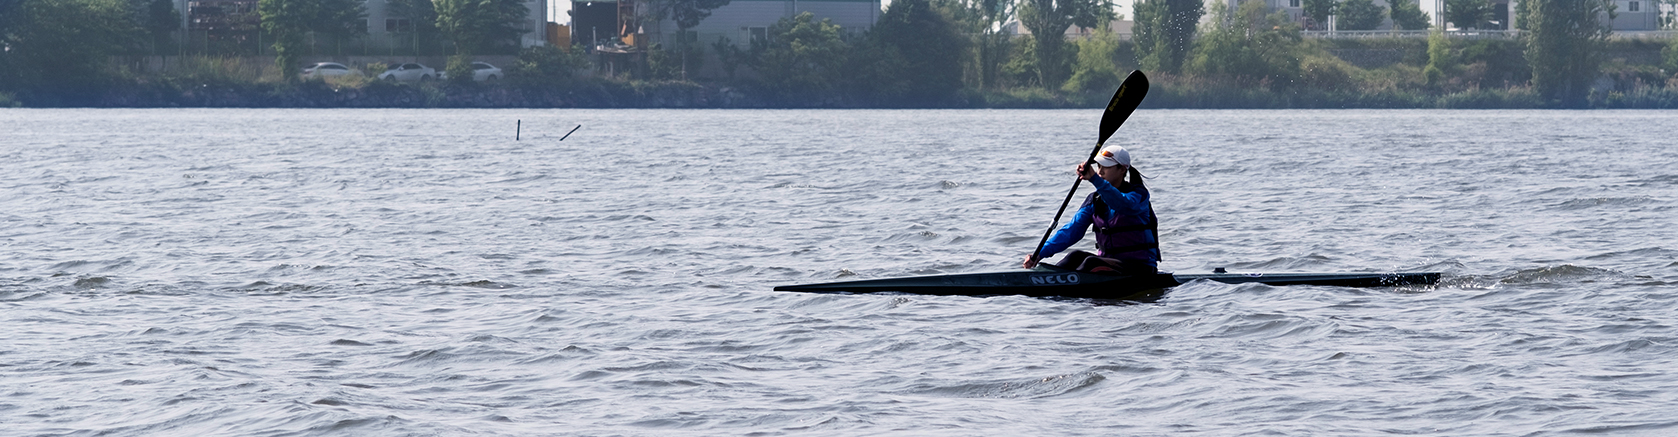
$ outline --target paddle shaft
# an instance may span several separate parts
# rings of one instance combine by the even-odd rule
[[[1051,225],[1046,231],[1033,253],[1033,258],[1040,260],[1042,257],[1041,252],[1047,241],[1058,226],[1058,222],[1062,217],[1066,208],[1074,196],[1083,179],[1080,177],[1074,181],[1074,183],[1063,201]],[[1092,162],[1095,155],[1101,149],[1101,143],[1096,146],[1096,152],[1092,152],[1090,160],[1086,160],[1083,165],[1087,166]]]

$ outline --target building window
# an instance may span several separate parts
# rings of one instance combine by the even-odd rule
[[[1640,12],[1640,1],[1630,1],[1628,4],[1628,12]]]
[[[1292,8],[1300,8],[1301,6],[1301,0],[1289,0],[1289,7]]]
[[[412,25],[410,19],[387,19],[385,31],[389,33],[408,32],[412,32]]]
[[[748,40],[752,45],[763,44],[767,44],[768,41],[767,36],[767,27],[752,27],[748,29]]]

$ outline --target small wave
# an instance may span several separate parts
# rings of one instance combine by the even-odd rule
[[[77,279],[73,285],[75,288],[82,289],[93,289],[104,288],[112,282],[110,278],[96,276]]]
[[[1624,251],[1614,251],[1586,257],[1585,259],[1594,261],[1624,258],[1671,258],[1678,257],[1678,251],[1657,247],[1650,247]]]
[[[1522,270],[1505,277],[1499,282],[1507,284],[1528,284],[1551,283],[1581,282],[1596,278],[1618,274],[1614,271],[1598,268],[1577,266],[1569,264],[1558,266]]]
[[[519,288],[518,285],[504,283],[486,280],[479,280],[468,282],[459,283],[453,282],[444,282],[422,281],[417,285],[436,286],[461,287],[466,287],[488,289],[508,289]]]
[[[1235,269],[1250,270],[1294,270],[1308,268],[1320,267],[1331,262],[1332,258],[1324,255],[1316,254],[1310,254],[1299,257],[1279,257],[1264,261],[1231,263],[1228,267]]]
[[[1604,206],[1630,206],[1646,204],[1655,202],[1654,198],[1646,196],[1639,196],[1635,197],[1607,197],[1574,199],[1565,201],[1552,207],[1559,210],[1581,210]]]
[[[46,292],[26,291],[0,290],[0,302],[22,302],[44,297],[50,295]]]
[[[1216,325],[1222,327],[1213,334],[1219,338],[1252,338],[1279,339],[1286,338],[1299,339],[1319,337],[1334,333],[1335,327],[1332,323],[1313,323],[1307,319],[1273,314],[1251,314],[1249,315],[1234,316]]]
[[[1623,341],[1597,347],[1590,350],[1591,354],[1614,354],[1635,352],[1653,347],[1658,347],[1662,345],[1660,342],[1644,339],[1631,340]]]
[[[1664,175],[1655,177],[1630,181],[1631,183],[1645,186],[1650,185],[1678,185],[1678,175]]]
[[[289,294],[310,293],[322,291],[328,289],[325,286],[290,283],[281,283],[277,284],[259,280],[236,288],[240,291],[273,294]]]
[[[1031,379],[989,382],[945,384],[923,384],[905,391],[908,394],[944,397],[967,398],[1014,399],[1036,399],[1054,397],[1074,392],[1105,380],[1104,376],[1094,372],[1080,372],[1080,373],[1060,375]]]

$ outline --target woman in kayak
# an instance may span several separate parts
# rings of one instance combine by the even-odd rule
[[[1096,189],[1077,211],[1070,223],[1058,229],[1042,248],[1040,257],[1035,254],[1028,255],[1022,265],[1027,269],[1035,267],[1040,259],[1052,256],[1080,241],[1088,228],[1095,228],[1098,254],[1077,250],[1070,253],[1057,264],[1065,268],[1094,273],[1107,272],[1130,275],[1155,274],[1160,259],[1157,231],[1157,219],[1151,207],[1149,192],[1143,183],[1141,174],[1132,166],[1128,151],[1121,146],[1114,145],[1103,148],[1094,161],[1094,170],[1087,164],[1079,164],[1075,170],[1081,178],[1090,182]]]

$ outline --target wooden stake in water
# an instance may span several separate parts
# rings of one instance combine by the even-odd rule
[[[559,141],[563,141],[566,137],[567,139],[569,135],[582,127],[583,126],[579,124],[579,125],[562,137]]]
[[[522,119],[516,121],[516,126],[515,141],[519,141],[522,133]]]

